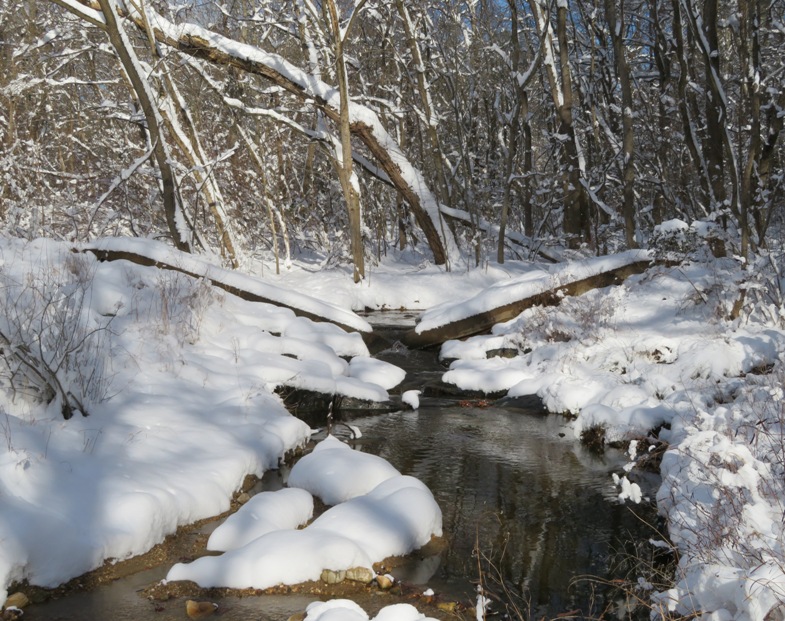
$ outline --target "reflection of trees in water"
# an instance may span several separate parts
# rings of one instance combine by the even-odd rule
[[[442,555],[439,577],[448,581],[475,580],[478,572],[475,545],[495,569],[508,588],[529,600],[534,613],[545,614],[588,606],[593,596],[591,583],[580,582],[571,587],[575,577],[589,574],[610,579],[617,552],[622,556],[625,541],[633,537],[646,539],[652,534],[626,508],[614,502],[609,473],[615,464],[585,452],[577,443],[558,437],[558,420],[490,408],[471,410],[454,408],[434,409],[422,408],[417,412],[407,412],[379,417],[364,430],[366,449],[387,459],[403,472],[417,477],[430,487],[442,509],[447,547]]]

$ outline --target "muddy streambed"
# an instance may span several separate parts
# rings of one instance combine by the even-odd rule
[[[384,457],[401,471],[421,479],[432,491],[443,512],[444,538],[434,549],[415,554],[391,570],[404,586],[386,594],[367,587],[322,588],[318,585],[274,594],[245,596],[218,591],[204,592],[184,590],[168,601],[150,600],[150,587],[162,579],[172,564],[200,554],[210,532],[221,522],[215,519],[182,531],[151,554],[126,564],[119,579],[106,580],[82,592],[75,581],[65,596],[26,608],[27,620],[186,620],[185,601],[188,597],[218,602],[217,620],[284,621],[316,598],[351,597],[373,615],[382,605],[409,600],[430,615],[445,619],[456,616],[430,607],[420,595],[430,587],[441,601],[473,604],[477,582],[482,581],[491,592],[515,603],[526,618],[551,618],[569,613],[572,618],[610,616],[629,618],[620,581],[636,577],[641,572],[631,557],[654,534],[655,512],[651,504],[632,507],[618,504],[610,473],[620,471],[626,460],[621,450],[596,455],[576,442],[562,417],[545,415],[541,411],[488,405],[484,400],[424,396],[418,411],[342,413],[342,419],[360,430],[363,437],[353,441],[355,448]],[[378,356],[408,370],[404,389],[434,385],[442,372],[434,352],[410,352],[395,343],[395,333],[411,321],[411,316],[398,316],[394,324],[376,328],[389,344]],[[269,473],[250,492],[281,488],[287,475],[285,470]],[[641,479],[644,493],[652,494],[658,481]],[[348,439],[348,427],[338,424],[335,434]],[[649,618],[642,607],[632,617]],[[467,609],[463,618],[474,618],[473,610]]]

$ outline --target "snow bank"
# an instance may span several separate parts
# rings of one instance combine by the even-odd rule
[[[13,389],[4,375],[0,382],[0,603],[11,582],[24,580],[50,588],[103,564],[106,559],[122,559],[145,552],[181,525],[224,512],[244,476],[276,468],[286,452],[304,444],[310,436],[309,426],[290,415],[272,390],[285,384],[385,401],[386,389],[402,375],[396,367],[367,364],[368,351],[359,335],[297,317],[291,310],[242,300],[185,275],[121,261],[100,263],[90,254],[74,254],[67,245],[51,241],[2,239],[0,243],[0,321],[4,334],[28,335],[31,318],[50,311],[51,334],[84,339],[80,348],[59,350],[56,338],[48,350],[62,382],[82,400],[91,415],[63,420],[58,399],[48,407],[34,400],[35,393],[17,377]],[[240,547],[266,530],[291,528],[310,517],[311,495],[302,490],[287,490],[275,506],[264,496],[249,505],[261,522],[252,533],[243,524],[225,525],[212,543],[219,547]],[[165,251],[161,245],[143,240],[106,240],[104,248],[142,252],[213,277],[215,268],[196,258]],[[343,550],[347,563],[369,564],[366,552],[336,536],[320,545],[326,560],[334,558],[333,548]],[[271,295],[261,284],[231,273],[237,284]],[[316,535],[303,535],[297,544],[307,548]],[[319,313],[333,312],[329,304],[317,303]],[[287,292],[285,301],[303,303],[304,297],[291,298]],[[281,545],[282,558],[296,550]],[[364,358],[354,364],[341,356]],[[335,313],[346,322],[350,312]],[[49,335],[37,328],[32,334]]]
[[[307,607],[305,621],[368,621],[370,616],[358,605],[350,600],[341,599],[324,602],[314,602]],[[437,621],[432,618],[419,613],[415,607],[409,604],[392,604],[381,609],[372,621]]]
[[[468,390],[507,391],[508,396],[539,395],[550,410],[574,414],[573,430],[576,437],[591,428],[604,428],[606,441],[627,441],[664,425],[658,436],[670,444],[661,464],[663,483],[656,497],[659,510],[667,518],[671,543],[680,553],[675,587],[660,593],[643,592],[662,616],[702,614],[702,618],[765,621],[785,599],[785,526],[782,519],[785,494],[785,390],[785,331],[763,323],[727,319],[738,294],[737,284],[745,277],[732,259],[709,264],[685,264],[675,268],[654,268],[646,274],[629,278],[623,285],[564,299],[558,307],[528,309],[514,320],[495,326],[492,334],[444,344],[441,357],[455,359],[442,378]],[[457,318],[475,311],[478,300],[504,301],[500,285],[470,301],[470,311],[448,306],[439,317]],[[626,476],[616,478],[621,500],[642,501],[639,487]],[[519,355],[513,359],[486,358],[486,352],[502,347],[518,349]],[[509,290],[534,284],[536,278],[527,278]],[[773,374],[758,375],[761,369],[773,370]]]
[[[415,478],[402,475],[383,459],[354,450],[329,435],[311,453],[300,460],[291,471],[288,482],[292,488],[302,487],[330,504],[339,503],[301,530],[292,530],[312,507],[302,495],[311,495],[302,489],[281,490],[295,495],[299,510],[285,512],[275,524],[283,526],[274,530],[256,521],[269,522],[276,509],[270,503],[279,501],[281,491],[244,506],[222,526],[227,532],[213,535],[218,539],[229,541],[226,554],[201,558],[191,563],[174,565],[167,576],[167,580],[191,580],[204,587],[267,588],[280,584],[292,584],[319,579],[323,570],[341,571],[357,567],[372,569],[372,564],[388,557],[404,555],[425,545],[431,538],[442,534],[442,513],[428,488]]]

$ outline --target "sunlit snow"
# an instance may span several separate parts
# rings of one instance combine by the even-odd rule
[[[211,287],[207,281],[119,261],[99,263],[89,254],[73,254],[65,243],[3,239],[0,248],[5,290],[31,299],[53,299],[66,310],[64,323],[97,327],[99,339],[81,352],[80,369],[93,368],[102,381],[84,386],[90,416],[63,420],[57,398],[48,408],[28,396],[3,391],[0,407],[0,600],[12,582],[54,586],[104,563],[143,552],[181,525],[224,512],[245,476],[277,467],[285,452],[305,445],[312,430],[287,412],[273,390],[283,385],[384,401],[404,377],[400,370],[372,359],[361,337],[326,323],[316,323],[277,306],[246,302]],[[785,494],[783,358],[785,339],[776,308],[759,307],[731,317],[744,277],[739,262],[729,259],[655,267],[616,286],[562,299],[559,306],[530,308],[484,335],[443,344],[441,357],[452,362],[442,378],[462,388],[512,396],[538,395],[550,411],[570,414],[575,440],[588,430],[602,429],[606,442],[637,443],[628,450],[631,461],[646,454],[644,438],[654,428],[667,446],[661,464],[662,483],[655,500],[668,525],[667,538],[680,556],[674,584],[658,593],[642,577],[643,597],[667,614],[689,615],[698,610],[707,618],[764,620],[785,598],[785,533],[782,517]],[[328,437],[294,467],[285,490],[259,493],[213,533],[208,547],[224,553],[171,568],[169,580],[188,579],[207,585],[256,587],[317,579],[324,568],[370,567],[384,556],[412,551],[441,533],[441,511],[425,485],[381,460]],[[366,321],[352,316],[352,310],[391,308],[427,309],[419,328],[443,325],[494,305],[511,302],[562,280],[592,273],[612,263],[644,257],[638,255],[542,268],[521,261],[452,273],[416,263],[384,261],[370,267],[371,278],[355,286],[345,268],[327,271],[296,261],[285,275],[265,275],[264,286],[311,293],[313,308],[362,330]],[[312,605],[307,619],[369,618],[356,604],[339,601]],[[615,477],[619,502],[646,502],[631,467]],[[376,616],[383,621],[423,618],[415,609],[390,607]],[[153,241],[134,241],[146,253],[173,256]],[[333,506],[312,521],[313,495]],[[672,222],[661,229],[677,234],[692,229]],[[303,298],[285,292],[283,301],[297,308]],[[517,353],[513,358],[487,357],[500,349]],[[14,329],[14,317],[5,314],[3,329]],[[413,392],[402,401],[416,408]]]

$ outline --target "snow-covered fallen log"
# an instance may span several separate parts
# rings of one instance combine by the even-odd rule
[[[350,311],[295,291],[266,282],[246,274],[221,268],[203,259],[151,240],[138,238],[104,238],[93,242],[80,245],[80,250],[92,253],[101,261],[127,260],[136,264],[177,271],[193,277],[208,279],[211,284],[247,301],[267,303],[291,309],[298,316],[319,322],[330,322],[348,331],[371,332],[371,327],[367,322]]]
[[[422,315],[416,327],[405,335],[404,342],[408,347],[426,347],[441,344],[452,339],[458,339],[487,332],[496,324],[511,320],[530,307],[557,305],[563,297],[580,295],[594,289],[620,283],[631,275],[643,272],[651,263],[650,253],[644,250],[634,250],[618,254],[558,265],[549,270],[536,270],[514,279],[497,283],[469,299],[456,302],[451,302],[431,308]]]

